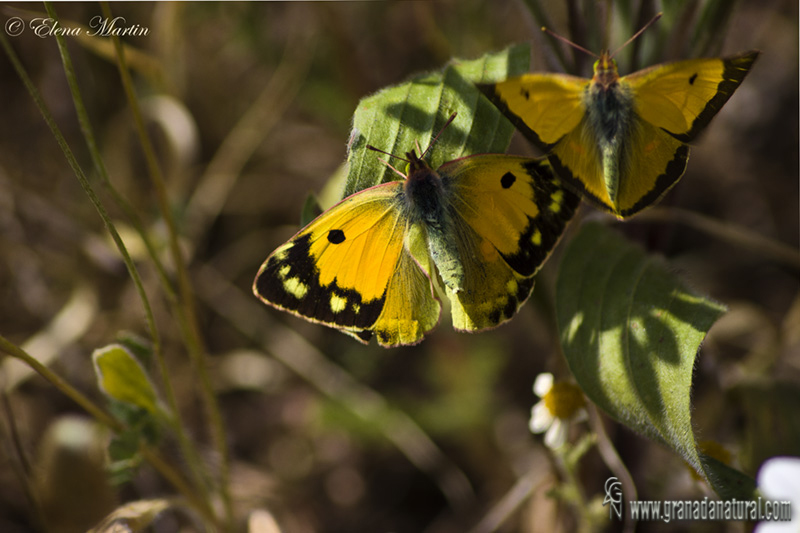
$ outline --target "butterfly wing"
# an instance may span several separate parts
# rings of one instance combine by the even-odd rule
[[[479,85],[480,89],[517,128],[526,138],[548,154],[551,163],[564,182],[576,192],[588,198],[608,210],[614,209],[604,178],[601,155],[596,140],[596,134],[587,117],[585,104],[590,80],[562,74],[527,74],[496,84]]]
[[[744,78],[759,53],[752,52],[726,59],[715,58],[680,61],[658,65],[622,78],[618,84],[632,95],[633,111],[617,162],[619,172],[615,191],[606,186],[610,193],[607,197],[593,196],[607,209],[619,217],[627,217],[654,203],[679,181],[685,170],[690,148],[685,143],[692,141],[727,101]]]
[[[613,202],[606,204],[605,208],[620,218],[628,217],[657,202],[678,181],[685,171],[689,153],[689,147],[660,128],[634,115],[629,132],[629,142],[624,143],[619,163],[620,168],[617,192]]]
[[[555,74],[527,74],[495,84],[478,85],[480,89],[498,108],[527,138],[541,149],[547,152],[580,124],[585,112],[582,96],[590,80],[572,76]]]
[[[603,158],[597,144],[586,140],[593,139],[594,130],[587,118],[555,147],[549,156],[549,160],[559,176],[572,188],[602,208],[621,218],[627,217],[654,203],[674,185],[684,172],[688,156],[688,147],[660,128],[654,126],[634,115],[627,129],[627,140],[621,144],[621,150],[616,163],[618,167],[618,180],[608,180],[603,163]]]
[[[596,135],[587,117],[586,117],[557,144],[548,155],[549,162],[567,185],[580,194],[606,209],[613,210],[614,203],[610,195],[606,182],[603,170],[601,153],[595,140]]]
[[[318,217],[270,255],[259,270],[253,286],[254,293],[265,303],[315,322],[339,329],[366,343],[374,333],[381,345],[390,346],[418,343],[438,322],[440,304],[433,294],[433,288],[429,277],[406,247],[406,237],[409,229],[401,208],[403,186],[402,182],[392,182],[364,190],[345,199]]]
[[[449,201],[448,209],[458,254],[464,267],[463,286],[459,291],[447,290],[454,326],[457,330],[477,331],[496,326],[511,318],[530,295],[534,284],[534,276],[559,239],[579,202],[579,198],[563,187],[544,161],[511,156],[490,154],[467,157],[450,162],[439,168]]]
[[[750,52],[725,59],[700,59],[668,63],[640,71],[618,80],[623,92],[632,101],[633,111],[618,125],[624,137],[610,153],[602,153],[597,124],[592,124],[586,108],[588,80],[563,75],[531,74],[508,80],[500,84],[483,86],[482,90],[527,138],[546,152],[553,167],[567,185],[599,206],[621,218],[627,217],[654,203],[674,185],[684,173],[689,151],[686,145],[707,125],[741,83],[757,57],[759,52]]]
[[[725,104],[744,79],[759,54],[757,50],[731,57],[686,60],[657,65],[625,77],[621,81],[628,84],[634,92],[635,111],[645,121],[668,132],[677,139],[685,143],[691,142]]]

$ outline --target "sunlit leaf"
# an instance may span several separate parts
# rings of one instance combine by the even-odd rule
[[[94,351],[93,359],[98,380],[98,384],[102,391],[112,399],[140,407],[153,414],[159,414],[158,400],[155,390],[140,362],[126,348],[116,343]]]
[[[649,255],[607,227],[599,224],[586,224],[571,242],[561,263],[557,284],[557,317],[563,349],[572,373],[590,399],[620,422],[671,447],[700,472],[704,472],[692,431],[690,397],[693,370],[698,349],[709,328],[724,311],[724,307],[689,290],[669,269],[662,259]]]
[[[520,74],[529,69],[530,45],[515,45],[501,52],[470,61],[454,60],[443,71],[420,75],[405,83],[387,88],[361,100],[354,116],[348,156],[349,169],[343,197],[377,184],[400,178],[380,160],[387,158],[365,148],[370,145],[401,158],[418,143],[424,152],[433,137],[439,132],[452,113],[458,113],[456,120],[443,132],[428,160],[433,169],[452,159],[477,153],[503,153],[508,147],[514,128],[477,89],[473,83],[485,83],[502,80],[509,76]],[[390,162],[402,170],[402,166],[396,159]]]

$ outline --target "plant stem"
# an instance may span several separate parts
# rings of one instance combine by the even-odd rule
[[[162,387],[172,414],[168,419],[170,426],[175,433],[182,452],[199,488],[204,486],[204,476],[201,468],[202,464],[181,422],[179,409],[161,344],[161,340],[147,295],[137,269],[122,241],[115,238],[115,242],[143,304],[147,326],[153,343],[153,352],[158,363],[161,376]],[[107,189],[133,222],[146,245],[150,256],[156,266],[164,289],[171,301],[177,302],[177,298],[160,260],[138,217],[130,206],[121,196],[112,185],[97,145],[92,127],[80,92],[70,56],[63,35],[56,33],[56,39],[82,132],[97,171]],[[54,20],[58,21],[58,15],[50,2],[45,2],[47,13]],[[113,224],[109,219],[107,226],[114,228]]]
[[[56,373],[19,347],[0,335],[0,351],[5,352],[10,356],[20,360],[30,367],[60,391],[75,402],[96,420],[116,433],[124,432],[125,426],[121,422],[106,412]],[[194,492],[181,476],[156,450],[143,445],[140,450],[142,454],[153,467],[193,504],[198,511],[213,525],[218,523],[208,502]]]
[[[797,270],[800,270],[800,251],[784,244],[768,238],[744,227],[721,221],[699,213],[677,208],[656,207],[647,210],[632,220],[639,222],[646,221],[665,221],[682,223],[717,238],[747,249]]]
[[[150,137],[148,136],[128,68],[125,61],[124,52],[118,36],[112,35],[112,39],[117,52],[118,66],[124,89],[131,109],[151,180],[155,190],[160,211],[168,230],[169,245],[175,267],[181,301],[177,308],[178,319],[189,354],[200,379],[200,388],[209,420],[215,448],[220,459],[219,479],[219,489],[228,526],[232,526],[232,504],[229,491],[229,455],[224,426],[205,361],[205,352],[198,331],[195,312],[194,297],[185,261],[179,245],[177,230],[167,195],[166,188]],[[101,2],[103,15],[109,19],[113,18],[108,2]]]

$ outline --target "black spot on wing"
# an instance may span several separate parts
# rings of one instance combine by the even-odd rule
[[[335,244],[340,244],[345,241],[346,237],[343,231],[339,229],[333,229],[328,232],[327,238],[330,243]]]
[[[546,153],[551,151],[557,143],[549,144],[542,141],[538,134],[528,127],[522,118],[510,111],[505,101],[500,97],[495,88],[495,84],[477,84],[476,86],[519,131],[530,141]],[[523,89],[523,97],[529,99],[530,95],[527,91]]]
[[[690,85],[693,85],[696,80],[699,74],[695,73],[688,79]]]
[[[319,271],[310,254],[310,234],[298,237],[284,253],[271,256],[256,279],[255,286],[258,295],[272,305],[321,323],[334,327],[365,329],[371,328],[378,319],[385,304],[385,292],[380,299],[363,302],[360,294],[354,290],[339,287],[335,280],[329,285],[320,285],[319,280]],[[288,279],[306,287],[303,297],[299,298],[284,287]],[[332,298],[342,299],[347,303],[340,311],[334,312],[331,305]]]
[[[516,180],[516,176],[510,172],[506,172],[501,178],[500,183],[501,181],[501,186],[505,189],[509,188],[513,185]]]
[[[538,160],[530,160],[522,165],[533,177],[531,183],[533,198],[539,212],[536,217],[529,217],[528,225],[519,238],[519,251],[512,255],[504,255],[504,259],[515,271],[524,276],[533,276],[544,262],[557,243],[580,202],[580,198],[564,186],[561,180],[555,177],[549,166]],[[554,202],[559,207],[554,211]]]
[[[694,121],[689,131],[683,134],[668,133],[680,141],[687,143],[691,142],[708,124],[733,94],[745,78],[759,54],[757,50],[723,59],[724,67],[722,79],[718,85],[716,94],[709,101]]]

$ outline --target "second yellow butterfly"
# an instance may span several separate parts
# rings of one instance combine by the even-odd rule
[[[742,82],[760,52],[752,51],[727,58],[697,59],[660,64],[624,77],[619,76],[616,61],[605,51],[594,65],[594,76],[591,80],[562,74],[531,73],[495,84],[478,86],[528,139],[545,152],[554,168],[567,184],[600,207],[621,218],[628,217],[653,204],[680,179],[686,168],[689,151],[688,145],[718,112]]]

